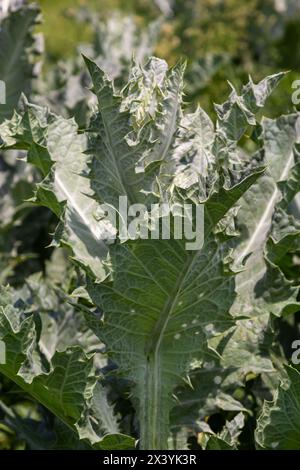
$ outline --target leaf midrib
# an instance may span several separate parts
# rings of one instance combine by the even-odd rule
[[[201,250],[197,250],[194,254],[189,256],[186,262],[183,270],[169,296],[154,327],[152,334],[149,335],[150,339],[146,344],[145,351],[148,365],[153,364],[153,382],[147,368],[146,377],[146,388],[149,387],[149,392],[146,391],[146,396],[151,396],[153,405],[152,412],[152,431],[154,435],[156,433],[158,418],[158,413],[161,411],[158,405],[159,399],[159,392],[161,389],[159,378],[159,372],[160,368],[159,363],[159,351],[164,334],[176,304],[183,285],[193,266],[195,261]],[[153,442],[153,448],[155,448],[155,442]]]

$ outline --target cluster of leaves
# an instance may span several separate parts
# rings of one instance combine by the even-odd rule
[[[0,193],[1,197],[0,206],[1,211],[0,232],[0,242],[1,252],[0,259],[2,284],[11,276],[15,283],[22,282],[25,275],[31,272],[34,264],[36,270],[41,270],[41,265],[36,255],[39,237],[45,238],[47,231],[47,222],[49,218],[49,213],[38,209],[32,213],[29,208],[29,204],[25,202],[31,195],[38,176],[36,172],[28,168],[21,160],[22,155],[19,151],[7,152],[1,152],[0,159]],[[21,92],[31,95],[33,83],[38,73],[40,61],[41,45],[41,36],[32,34],[39,21],[39,10],[36,6],[26,5],[21,2],[6,2],[7,10],[1,13],[1,28],[0,32],[1,54],[0,77],[6,86],[6,103],[0,105],[0,123],[7,118],[11,118],[14,110],[17,106]],[[29,226],[26,222],[31,214],[33,218]],[[29,272],[26,267],[26,262],[30,259]],[[21,268],[19,272],[15,271],[15,267]]]
[[[299,28],[300,18],[299,3],[292,0],[279,1],[275,0],[250,0],[246,3],[235,0],[231,0],[224,2],[216,0],[174,0],[173,5],[173,17],[169,19],[158,50],[159,55],[171,62],[179,56],[187,57],[189,64],[187,79],[189,85],[187,91],[191,99],[200,99],[204,106],[213,113],[211,102],[218,102],[226,96],[226,80],[229,79],[239,86],[247,80],[248,73],[257,80],[276,70],[289,70],[293,71],[280,87],[280,91],[270,99],[266,109],[274,115],[287,111],[292,81],[296,79],[299,73],[299,56],[296,51],[299,50]],[[198,75],[202,73],[203,69],[213,72],[212,79],[200,85],[197,81]],[[295,54],[288,53],[291,44],[295,45]],[[213,71],[210,64],[219,64],[218,70]],[[224,59],[220,65],[219,61],[220,57]]]
[[[32,94],[33,105],[23,97],[20,109],[14,112],[16,101],[11,104],[0,127],[3,156],[3,202],[0,232],[3,264],[0,301],[0,338],[6,344],[6,362],[0,366],[3,377],[0,393],[1,431],[6,446],[50,449],[61,448],[127,449],[136,446],[147,449],[200,447],[206,449],[263,448],[299,448],[300,406],[300,375],[295,367],[286,366],[279,335],[296,339],[299,331],[296,314],[299,310],[299,183],[300,179],[299,116],[297,112],[273,119],[259,118],[263,105],[285,74],[271,75],[257,84],[251,80],[238,92],[233,86],[228,100],[215,108],[215,122],[199,107],[192,113],[183,104],[184,64],[169,69],[165,61],[152,57],[143,66],[136,60],[129,69],[129,54],[108,55],[102,39],[110,27],[99,26],[100,50],[96,44],[86,52],[96,60],[85,59],[96,99],[79,95],[85,110],[78,124],[71,117],[76,108],[60,93],[50,95],[50,111],[39,94]],[[127,196],[130,204],[184,203],[204,206],[204,243],[201,249],[189,251],[184,240],[145,239],[139,235],[150,228],[141,217],[136,238],[109,240],[120,228],[103,218],[102,203],[118,209],[119,196]],[[13,68],[14,80],[6,76],[7,84],[13,87],[22,76],[33,75],[32,32],[28,27],[24,36],[12,16],[29,18],[33,7],[21,6],[3,19],[0,35],[20,34],[12,43],[21,54],[22,71]],[[37,253],[36,235],[42,232],[39,243],[48,245],[45,233],[54,232],[50,254],[25,264],[31,250]],[[87,75],[80,64],[65,74],[62,91],[70,80]],[[158,227],[165,223],[163,214],[157,213],[151,222]],[[149,53],[148,39],[139,60]],[[112,44],[123,40],[109,35]],[[172,3],[156,2],[163,8]],[[20,95],[25,80],[14,96]]]

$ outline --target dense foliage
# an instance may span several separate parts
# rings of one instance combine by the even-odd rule
[[[155,1],[149,10],[147,1],[136,2],[136,18],[117,11],[107,19],[87,9],[71,10],[74,23],[85,24],[88,43],[79,47],[81,52],[55,64],[56,53],[44,54],[39,25],[39,8],[21,1],[9,1],[0,15],[0,79],[6,83],[7,101],[0,105],[1,160],[0,165],[0,280],[0,339],[6,347],[5,361],[0,361],[0,448],[61,449],[229,449],[300,449],[300,373],[297,363],[299,345],[300,175],[300,116],[295,106],[285,98],[291,82],[285,72],[270,73],[284,65],[280,51],[290,27],[289,14],[297,8],[290,2],[286,11],[279,11],[277,2],[248,2],[236,13],[236,2]],[[203,208],[204,235],[200,245],[191,249],[187,235],[175,238],[175,228],[181,215],[150,210],[159,203],[174,207],[190,204],[192,229],[197,228],[196,209]],[[139,211],[134,237],[122,232],[119,223],[105,211],[119,210],[120,196]],[[164,226],[170,214],[170,239],[144,235]],[[175,65],[153,56],[155,51]],[[186,54],[188,63],[174,59]],[[235,84],[225,84],[229,75]],[[235,20],[236,28],[225,26]],[[121,0],[112,6],[123,8]],[[43,59],[47,73],[41,72]],[[261,28],[260,43],[255,39]],[[250,70],[256,79],[246,77]],[[218,98],[223,104],[211,105]],[[247,48],[242,58],[240,47]]]

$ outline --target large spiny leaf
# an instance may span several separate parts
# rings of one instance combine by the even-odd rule
[[[285,264],[287,261],[287,257],[291,257],[296,253],[300,251],[300,220],[289,211],[290,206],[300,194],[300,163],[299,144],[296,144],[293,152],[295,164],[290,170],[288,175],[285,181],[279,181],[278,186],[282,196],[280,201],[277,205],[272,222],[271,231],[267,246],[267,256],[270,261],[280,267],[285,271]]]
[[[280,197],[280,191],[276,183],[285,180],[290,169],[293,165],[294,158],[293,153],[293,145],[297,139],[296,126],[298,118],[298,114],[291,114],[274,120],[264,119],[262,123],[263,131],[263,139],[265,158],[268,167],[265,176],[252,187],[241,201],[241,208],[239,222],[247,235],[240,245],[237,260],[242,261],[244,257],[264,246],[271,224],[274,208]],[[253,214],[253,200],[257,201],[255,207],[255,211]],[[251,211],[251,217],[248,216]]]
[[[206,371],[201,368],[192,372],[193,391],[189,391],[187,387],[180,387],[177,392],[178,404],[174,410],[172,425],[176,427],[176,420],[185,424],[197,426],[197,419],[203,419],[207,405],[216,407],[229,406],[224,399],[224,392],[235,384],[242,383],[245,376],[250,372],[255,374],[264,373],[274,373],[274,367],[269,355],[271,343],[270,313],[278,315],[283,311],[290,313],[299,309],[296,301],[298,289],[291,286],[277,267],[266,265],[263,255],[263,250],[272,221],[275,202],[280,199],[280,193],[271,175],[276,173],[287,175],[292,162],[292,147],[296,137],[296,129],[297,115],[290,115],[275,121],[267,120],[269,132],[265,132],[262,144],[267,150],[261,149],[252,156],[249,162],[250,166],[257,165],[256,160],[261,161],[263,154],[268,165],[267,171],[245,194],[238,203],[239,209],[237,218],[242,231],[242,238],[238,239],[238,249],[234,257],[237,266],[248,252],[245,246],[252,247],[254,252],[246,265],[246,269],[237,275],[235,288],[238,293],[230,310],[236,315],[243,315],[249,318],[237,320],[235,330],[218,338],[213,338],[209,343],[221,353],[220,368],[216,367],[217,361],[207,361],[206,365],[214,364],[215,375],[220,381],[219,386],[212,381],[211,393],[215,399],[211,401],[211,395],[203,395],[202,376]],[[249,122],[255,124],[254,111],[261,106],[281,76],[276,75],[261,82],[261,90],[250,81],[243,89],[240,98],[234,89],[228,102],[218,108],[219,118],[216,142],[222,142],[224,133],[227,137],[225,143],[231,140],[233,135],[238,136],[240,132],[233,122],[227,123],[237,112],[241,116],[235,123],[244,128]],[[232,141],[231,151],[228,155],[229,162],[236,158],[236,142]],[[296,176],[294,171],[290,190],[295,187]],[[277,149],[273,159],[271,145]],[[258,103],[249,97],[260,96]],[[226,147],[220,145],[221,155]],[[293,234],[294,243],[296,243],[296,230]],[[247,112],[244,105],[248,102],[249,106]],[[235,164],[241,165],[238,157]],[[211,156],[211,147],[207,147],[208,151]],[[193,409],[188,405],[193,402]]]
[[[171,404],[171,393],[174,386],[179,380],[190,360],[201,357],[206,350],[205,329],[215,326],[217,331],[221,331],[232,324],[227,312],[234,296],[234,279],[224,271],[221,255],[213,244],[196,255],[188,255],[181,243],[162,242],[158,241],[153,248],[153,242],[140,241],[133,244],[117,245],[110,250],[115,277],[113,283],[100,286],[90,284],[89,291],[92,300],[104,310],[104,317],[100,336],[119,365],[136,385],[133,394],[138,400],[140,422],[143,423],[141,432],[142,446],[154,447],[166,445],[165,439],[168,433],[168,415]],[[208,287],[207,280],[211,276],[215,281]],[[197,282],[203,285],[202,293],[197,287]],[[228,302],[223,302],[225,296]]]
[[[142,198],[139,196],[137,188],[138,182],[144,177],[134,173],[133,168],[139,157],[140,150],[138,145],[131,149],[125,139],[130,130],[129,123],[129,113],[121,110],[121,97],[115,94],[112,83],[102,71],[97,67],[95,63],[86,58],[85,60],[92,77],[94,91],[98,99],[99,105],[99,113],[95,115],[91,123],[90,131],[95,133],[95,138],[91,140],[88,151],[93,152],[94,158],[92,162],[92,169],[93,175],[92,182],[92,186],[100,201],[111,204],[117,208],[119,201],[119,196],[127,196],[130,204],[137,202]]]
[[[190,362],[202,360],[208,353],[207,337],[218,335],[234,325],[229,312],[235,297],[234,276],[230,269],[223,244],[211,231],[262,172],[260,168],[249,173],[242,171],[230,180],[220,174],[218,184],[211,178],[212,182],[205,207],[206,234],[203,249],[192,252],[185,251],[185,240],[137,240],[111,246],[109,250],[114,280],[108,283],[100,284],[88,283],[88,290],[93,302],[104,310],[103,325],[98,333],[119,365],[134,382],[133,399],[137,404],[141,426],[141,446],[147,448],[165,447],[168,434],[168,417],[172,402],[171,395],[181,376],[187,374]],[[130,201],[133,187],[135,202],[139,191],[143,191],[144,179],[137,177],[134,171],[138,161],[134,151],[141,143],[137,142],[130,157],[127,152],[122,156],[122,149],[130,130],[130,117],[133,126],[139,126],[137,116],[142,115],[140,133],[148,133],[147,125],[152,126],[151,118],[147,123],[143,106],[148,87],[153,94],[152,82],[147,80],[147,73],[152,74],[151,66],[143,75],[135,74],[145,85],[146,89],[134,98],[133,116],[120,112],[122,98],[114,96],[112,86],[94,64],[88,63],[94,83],[94,90],[98,96],[100,120],[107,119],[103,148],[94,146],[98,153],[93,155],[91,175],[94,185],[106,183],[95,170],[101,164],[102,174],[106,173],[106,166],[118,163],[126,166],[126,182],[130,185],[129,189],[123,182],[117,188],[117,195],[129,194]],[[141,149],[146,155],[143,176],[148,175],[150,163],[156,161],[165,172],[164,166],[172,166],[172,157],[176,163],[178,147],[178,128],[181,128],[180,145],[192,142],[199,152],[198,160],[203,161],[206,138],[205,133],[191,131],[189,124],[193,121],[194,128],[206,120],[206,126],[210,127],[209,121],[198,110],[199,120],[188,116],[183,127],[184,118],[180,109],[181,89],[169,99],[176,104],[171,113],[172,117],[154,128],[152,135],[160,131],[158,137],[149,141],[150,152],[143,141]],[[203,191],[199,191],[198,178],[189,182],[188,189],[196,200],[203,201]],[[152,115],[167,115],[163,105],[165,98],[156,93],[157,106],[151,109]],[[158,87],[163,90],[164,71],[158,67]],[[100,188],[97,192],[99,199],[103,201],[108,194]],[[187,192],[181,191],[182,202],[188,201]],[[194,172],[200,175],[201,169],[195,163]],[[174,186],[171,182],[165,189],[173,192]],[[217,165],[216,156],[211,155],[216,171]],[[129,91],[134,97],[134,87],[130,86]],[[113,140],[123,134],[123,140]],[[127,96],[124,105],[129,106]]]
[[[113,83],[95,63],[85,57],[86,63],[91,75],[93,83],[93,90],[98,100],[99,110],[92,120],[91,129],[93,136],[90,140],[89,151],[93,156],[91,177],[92,181],[92,186],[99,201],[107,203],[117,207],[119,196],[127,196],[129,204],[145,201],[145,194],[155,190],[154,179],[143,171],[150,163],[165,161],[173,145],[178,124],[178,117],[180,113],[183,73],[183,68],[180,64],[170,72],[166,72],[166,65],[164,61],[152,58],[142,71],[137,67],[137,72],[132,74],[129,85],[125,90],[123,96],[115,92]],[[143,127],[138,135],[139,139],[132,139],[132,135],[137,126]]]
[[[278,316],[283,312],[287,314],[297,311],[299,307],[297,300],[298,289],[293,287],[276,264],[269,253],[269,259],[272,263],[265,259],[266,243],[270,249],[273,237],[269,238],[273,216],[275,209],[282,197],[282,183],[288,176],[295,161],[292,147],[297,139],[297,125],[300,117],[296,114],[291,114],[273,120],[269,119],[262,119],[262,149],[267,166],[266,172],[247,192],[239,202],[240,208],[237,216],[238,226],[242,232],[234,256],[236,264],[245,262],[245,269],[236,277],[236,290],[238,294],[231,310],[234,315],[243,315],[250,318],[238,322],[239,325],[229,345],[227,357],[232,364],[239,348],[237,339],[245,336],[243,332],[248,329],[246,347],[244,353],[239,354],[239,358],[246,358],[245,366],[249,367],[249,355],[246,350],[256,352],[256,356],[262,356],[257,348],[266,332],[270,321],[270,314]],[[257,365],[262,359],[257,357]],[[236,347],[230,347],[234,343]],[[260,338],[259,343],[256,338]]]

